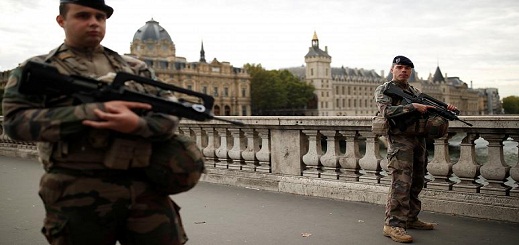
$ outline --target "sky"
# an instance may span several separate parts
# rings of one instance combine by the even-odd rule
[[[189,63],[199,61],[202,40],[207,60],[228,61],[235,67],[241,67],[245,64],[260,64],[268,70],[299,66],[304,65],[304,57],[308,51],[314,32],[318,34],[320,49],[327,49],[332,58],[332,67],[345,67],[374,70],[379,74],[387,75],[394,56],[405,55],[413,61],[418,76],[426,80],[439,66],[444,76],[458,77],[473,88],[498,88],[501,98],[513,95],[519,96],[519,0],[468,0],[464,1],[442,0],[365,0],[361,1],[339,0],[198,0],[183,1],[161,0],[131,1],[127,0],[104,0],[115,9],[113,16],[107,21],[107,32],[102,44],[122,54],[129,53],[132,40],[136,31],[153,18],[168,32],[176,46],[176,55],[186,58]],[[64,41],[64,32],[55,21],[59,0],[1,0],[0,5],[0,71],[11,69],[31,56],[47,53]]]

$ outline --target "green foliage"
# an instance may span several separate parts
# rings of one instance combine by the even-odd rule
[[[508,96],[503,99],[502,106],[505,112],[505,114],[519,114],[519,97],[517,96]]]
[[[251,103],[253,115],[280,115],[280,110],[289,113],[291,111],[304,109],[313,96],[314,87],[306,84],[300,80],[287,70],[274,70],[266,71],[261,65],[247,64],[244,66],[251,77]],[[276,111],[279,113],[274,113]]]

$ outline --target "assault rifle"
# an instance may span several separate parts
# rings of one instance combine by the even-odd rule
[[[139,76],[128,73],[122,72],[117,73],[112,83],[108,83],[90,78],[77,75],[73,75],[69,76],[61,74],[56,68],[48,64],[30,61],[23,68],[20,84],[19,92],[28,95],[48,95],[52,96],[67,95],[71,95],[85,103],[90,102],[104,102],[118,100],[147,103],[152,106],[152,111],[167,114],[198,121],[205,121],[213,119],[223,121],[237,125],[245,125],[241,122],[215,117],[211,112],[215,99],[211,96]],[[178,102],[160,97],[135,91],[128,88],[125,84],[128,80],[145,85],[150,85],[168,91],[180,93],[199,101],[190,101],[180,98]]]
[[[390,82],[384,93],[389,96],[394,95],[392,96],[397,96],[404,99],[408,103],[416,103],[433,106],[435,108],[429,109],[431,112],[451,121],[456,120],[464,123],[469,126],[473,126],[473,125],[463,120],[459,119],[457,115],[461,112],[457,109],[453,111],[447,110],[448,105],[443,102],[436,99],[424,93],[416,95],[408,91],[402,89],[391,83]]]

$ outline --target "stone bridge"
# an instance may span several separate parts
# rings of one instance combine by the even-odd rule
[[[206,158],[207,173],[201,179],[206,182],[223,184],[296,194],[385,205],[389,181],[386,161],[384,140],[371,132],[371,118],[362,116],[349,117],[224,117],[228,119],[243,121],[246,126],[237,126],[218,121],[199,122],[183,120],[179,129],[179,133],[191,136],[202,150]],[[448,214],[505,221],[519,222],[519,162],[518,158],[519,126],[519,116],[494,116],[490,117],[461,117],[475,126],[468,127],[458,121],[450,122],[449,135],[431,142],[426,189],[421,194],[424,210]],[[3,133],[0,137],[0,155],[27,158],[36,158],[35,143],[13,141]]]

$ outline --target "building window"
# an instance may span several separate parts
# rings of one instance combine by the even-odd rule
[[[207,86],[203,86],[202,91],[202,93],[207,94]]]
[[[226,86],[224,89],[224,97],[228,97],[229,95],[229,90]]]
[[[247,106],[242,106],[242,116],[246,116],[247,114]]]
[[[242,88],[242,92],[241,90],[242,94],[242,97],[246,97],[246,88]]]
[[[214,87],[214,92],[213,96],[217,97],[218,95],[218,87]]]

